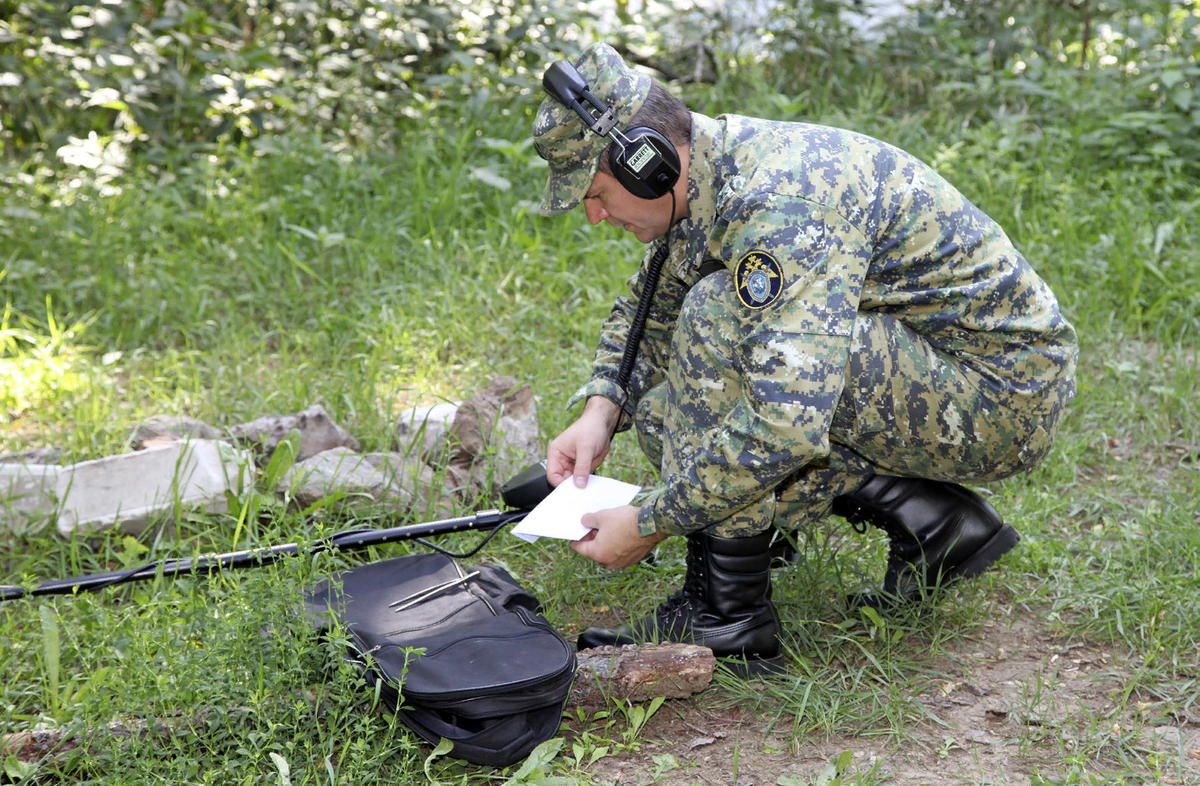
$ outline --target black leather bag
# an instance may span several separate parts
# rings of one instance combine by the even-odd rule
[[[479,765],[506,766],[521,760],[536,746],[556,735],[576,669],[574,648],[540,615],[540,602],[501,568],[484,564],[467,571],[442,554],[413,554],[344,571],[339,581],[318,583],[306,596],[306,610],[317,627],[328,628],[334,618],[344,625],[353,645],[348,655],[361,669],[371,686],[379,685],[382,698],[407,726],[433,745],[445,738],[454,743],[450,755]]]

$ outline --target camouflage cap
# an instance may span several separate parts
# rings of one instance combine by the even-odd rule
[[[548,95],[540,105],[533,126],[533,137],[538,154],[550,164],[550,175],[540,206],[541,215],[552,216],[567,212],[580,203],[595,176],[600,155],[611,142],[608,138],[592,132],[575,112]],[[574,65],[588,86],[588,91],[612,110],[617,118],[616,129],[625,129],[640,109],[650,90],[651,78],[628,67],[619,54],[609,44],[597,43],[587,48]]]

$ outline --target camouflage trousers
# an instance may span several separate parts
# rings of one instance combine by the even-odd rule
[[[784,530],[796,529],[828,516],[833,498],[857,490],[873,473],[959,482],[983,482],[1001,479],[1033,468],[1047,456],[1062,413],[1027,413],[1008,408],[981,394],[982,378],[953,356],[936,350],[927,340],[890,315],[860,311],[855,323],[843,391],[832,417],[829,454],[811,462],[771,487],[763,487],[763,497],[711,530],[717,537],[744,537],[762,532],[773,524]],[[730,275],[725,270],[706,277],[689,291],[675,329],[665,380],[646,391],[637,403],[634,422],[641,448],[663,477],[688,476],[682,464],[695,453],[700,441],[740,402],[742,387],[733,361],[739,340],[737,313],[741,310]],[[677,406],[702,400],[706,406]]]

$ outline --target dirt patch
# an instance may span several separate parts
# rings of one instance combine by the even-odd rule
[[[931,667],[948,677],[931,691],[913,697],[926,717],[907,723],[902,741],[885,730],[863,728],[858,735],[810,737],[793,744],[784,732],[765,733],[771,721],[776,729],[788,729],[790,719],[753,717],[737,707],[721,708],[719,685],[689,700],[668,700],[646,724],[638,751],[602,757],[587,770],[596,783],[618,786],[716,784],[731,786],[805,786],[820,782],[821,773],[846,750],[851,762],[843,776],[844,783],[930,784],[973,784],[1088,783],[1087,773],[1100,779],[1096,783],[1137,782],[1200,785],[1200,718],[1132,713],[1116,714],[1114,700],[1124,692],[1128,670],[1137,668],[1137,659],[1120,661],[1102,647],[1053,639],[1031,615],[1008,624],[985,625],[978,635],[952,648]]]

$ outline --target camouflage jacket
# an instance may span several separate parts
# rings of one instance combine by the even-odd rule
[[[743,373],[743,404],[725,417],[724,427],[704,440],[700,477],[721,474],[725,500],[682,481],[654,492],[642,513],[642,529],[679,533],[721,521],[807,463],[829,453],[829,426],[843,386],[856,312],[874,309],[892,315],[973,371],[985,394],[1008,408],[1029,412],[1055,411],[1074,397],[1075,330],[1060,313],[1054,294],[1015,248],[1000,227],[927,165],[901,150],[867,136],[835,128],[724,115],[714,119],[694,113],[689,168],[688,217],[672,228],[670,255],[663,269],[627,398],[614,381],[652,247],[629,283],[633,298],[619,298],[602,329],[591,380],[568,403],[601,394],[623,406],[623,428],[641,392],[665,379],[674,324],[688,290],[717,263],[733,272],[744,308],[730,317],[743,337],[737,362]],[[773,401],[802,416],[781,419]],[[805,357],[804,374],[796,366],[798,357]]]

